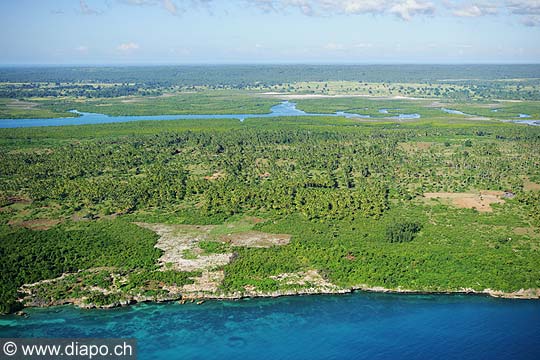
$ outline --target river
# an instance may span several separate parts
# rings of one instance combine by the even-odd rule
[[[372,117],[371,115],[351,113],[340,111],[333,113],[308,113],[296,108],[296,104],[288,101],[285,101],[272,107],[270,113],[264,114],[191,114],[163,115],[111,116],[103,114],[83,112],[72,110],[70,112],[77,114],[79,117],[57,118],[23,119],[0,119],[0,128],[40,127],[45,126],[60,126],[73,125],[100,124],[149,120],[192,120],[215,119],[232,119],[242,121],[248,118],[294,117],[299,116],[328,117],[343,117],[351,119],[384,119],[403,120],[420,119],[422,115],[415,113],[399,113],[388,116],[382,116]],[[540,126],[540,121],[536,120],[506,120],[512,122],[536,126]],[[456,110],[441,108],[443,112],[455,115],[474,116]],[[389,115],[389,109],[380,109],[378,113]],[[518,119],[530,118],[531,116],[527,114],[519,114]]]
[[[98,124],[124,122],[147,120],[181,120],[214,119],[233,119],[243,121],[248,118],[259,118],[307,116],[324,117],[368,118],[372,116],[366,115],[341,112],[323,114],[321,113],[307,113],[296,108],[296,104],[288,101],[285,101],[272,107],[270,113],[264,114],[199,114],[195,115],[191,114],[182,115],[124,116],[110,116],[102,114],[79,112],[73,109],[71,112],[78,114],[78,117],[62,118],[22,119],[0,119],[0,128],[34,127],[49,126],[81,125],[86,124]],[[383,117],[387,119],[415,119],[420,118],[420,114],[398,114],[393,116]]]

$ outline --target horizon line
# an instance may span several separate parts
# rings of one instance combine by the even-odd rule
[[[540,62],[494,62],[472,61],[470,62],[367,62],[363,63],[347,62],[235,62],[211,63],[207,62],[169,63],[154,63],[150,62],[132,63],[42,63],[0,63],[0,68],[29,67],[142,67],[175,66],[263,66],[392,66],[409,65],[442,66],[460,66],[483,65],[504,65],[508,66],[525,65],[540,65]]]

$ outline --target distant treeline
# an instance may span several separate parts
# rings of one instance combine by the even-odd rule
[[[123,83],[144,85],[148,87],[171,86],[223,86],[241,88],[248,86],[266,85],[270,86],[278,84],[306,81],[329,81],[400,82],[433,83],[448,80],[470,80],[481,81],[497,79],[540,78],[540,64],[531,65],[231,65],[197,66],[139,66],[95,67],[58,66],[54,67],[8,67],[0,68],[0,82],[28,82],[75,83],[79,82],[98,83]]]
[[[68,83],[70,84],[55,83],[48,86],[46,84],[31,82],[33,83],[15,84],[16,83],[5,84],[0,87],[0,98],[24,98],[47,97],[70,96],[92,98],[111,98],[124,96],[137,95],[141,96],[152,95],[157,96],[163,93],[160,87],[155,88],[143,85],[117,84],[104,86],[97,84],[78,84]]]

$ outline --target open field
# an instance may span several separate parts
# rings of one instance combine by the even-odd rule
[[[84,112],[100,113],[113,116],[128,115],[165,115],[188,114],[239,114],[250,113],[257,114],[270,112],[270,108],[280,102],[279,100],[255,96],[249,93],[230,90],[218,90],[214,91],[204,91],[178,92],[157,96],[134,96],[110,98],[100,98],[94,99],[71,97],[49,98],[32,98],[24,102],[25,108],[14,105],[22,103],[9,99],[0,99],[0,118],[24,118],[71,117],[76,116],[68,111],[73,109]]]
[[[449,82],[440,81],[431,83],[374,82],[352,81],[301,82],[279,85],[275,85],[270,88],[273,92],[282,93],[289,93],[309,95],[318,95],[337,96],[352,95],[390,97],[433,98],[440,98],[462,100],[482,100],[499,97],[503,98],[532,99],[539,96],[539,87],[538,79],[522,79],[525,81],[513,80],[507,80],[484,82],[479,86],[475,85],[475,81]]]
[[[34,100],[32,101],[23,101],[15,99],[4,98],[0,98],[0,118],[15,118],[13,119],[22,118],[49,118],[72,117],[75,115],[67,112],[51,110],[43,106]]]
[[[505,202],[502,198],[505,192],[499,191],[493,191],[483,192],[481,191],[477,193],[446,193],[442,192],[438,193],[424,193],[424,197],[427,199],[440,199],[450,204],[459,208],[473,209],[482,212],[493,212],[492,204],[501,204]]]

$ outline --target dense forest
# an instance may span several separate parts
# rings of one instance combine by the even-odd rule
[[[143,84],[127,84],[123,83],[119,84],[102,85],[69,83],[32,83],[12,84],[5,84],[0,87],[0,98],[16,99],[25,98],[37,98],[50,97],[67,96],[93,98],[110,98],[139,95],[140,96],[159,95],[163,95],[163,89]]]
[[[120,83],[168,86],[178,85],[185,86],[225,86],[240,87],[262,83],[271,85],[307,81],[327,81],[331,80],[369,82],[404,82],[417,83],[444,82],[450,80],[476,80],[515,79],[540,79],[540,65],[483,65],[231,65],[209,66],[183,66],[81,67],[22,67],[0,68],[0,82],[75,83]]]

